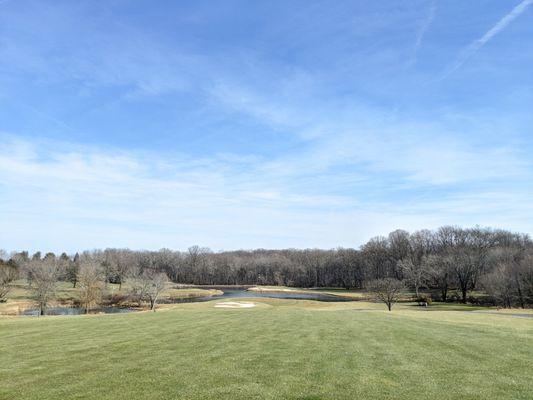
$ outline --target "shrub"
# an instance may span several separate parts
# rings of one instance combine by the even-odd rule
[[[112,306],[126,304],[130,302],[131,301],[130,297],[126,294],[119,293],[115,293],[110,295],[106,297],[104,302],[108,305]]]
[[[432,293],[430,296],[431,301],[441,301],[442,299],[442,295],[439,293]]]
[[[448,296],[447,301],[448,302],[459,302],[461,301],[461,297],[456,293],[452,293]]]
[[[419,306],[426,306],[431,304],[432,303],[432,299],[430,296],[426,295],[420,295],[416,300]]]

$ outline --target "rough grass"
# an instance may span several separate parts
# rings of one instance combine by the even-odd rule
[[[0,315],[18,315],[25,309],[37,306],[33,298],[33,294],[25,280],[18,280],[12,286],[12,288],[8,294],[6,302],[0,303]],[[174,299],[219,295],[224,292],[215,289],[181,288],[175,284],[168,282],[165,289],[161,294],[159,299],[161,302],[170,301]],[[78,288],[73,288],[72,283],[66,282],[58,282],[55,299],[50,303],[50,307],[62,305],[68,306],[79,301],[80,292]],[[104,291],[105,294],[112,295],[128,294],[131,289],[129,284],[125,282],[120,289],[119,284],[108,284]]]
[[[257,304],[256,308],[235,310],[214,308],[215,302],[176,305],[156,313],[145,312],[128,314],[33,318],[13,317],[0,318],[0,399],[346,399],[404,399],[427,398],[450,399],[531,399],[533,395],[533,319],[500,315],[440,310],[429,312],[405,305],[398,306],[391,314],[373,303],[331,303],[270,299],[249,299]]]

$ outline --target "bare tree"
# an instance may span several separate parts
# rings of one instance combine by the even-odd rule
[[[408,258],[412,252],[411,240],[411,236],[408,231],[403,230],[399,229],[389,233],[387,240],[389,251],[390,256],[393,261],[392,265],[393,269],[391,276],[393,276],[398,279],[402,279],[404,274],[404,270],[400,264],[400,261]]]
[[[409,284],[415,289],[416,297],[419,298],[419,289],[424,286],[427,278],[427,271],[422,263],[415,263],[410,259],[404,259],[406,260],[401,260],[398,264],[403,271],[406,278]]]
[[[153,271],[146,271],[142,274],[146,277],[145,278],[149,283],[147,287],[146,295],[150,303],[150,310],[155,311],[155,307],[160,294],[165,288],[166,282],[169,280],[166,274],[161,272],[157,272],[152,270]]]
[[[17,269],[13,266],[3,262],[0,258],[0,302],[5,302],[7,295],[11,289],[11,283],[17,278],[18,274]]]
[[[492,254],[495,261],[495,266],[490,273],[486,274],[482,279],[483,285],[485,289],[497,302],[505,307],[512,307],[516,305],[524,308],[528,300],[528,295],[533,287],[533,265],[531,255],[520,248],[509,248],[505,249],[499,249]]]
[[[134,252],[128,249],[106,249],[104,252],[104,265],[108,267],[107,275],[109,280],[114,283],[119,283],[119,292],[122,288],[122,284],[125,282],[136,262],[137,256]]]
[[[475,255],[473,251],[467,248],[463,249],[457,247],[454,251],[454,256],[453,267],[457,282],[461,291],[462,302],[466,304],[468,292],[475,289],[476,283],[480,273],[480,269],[479,265],[476,261],[477,256]]]
[[[102,294],[103,284],[103,276],[102,272],[96,264],[92,262],[85,261],[80,266],[77,276],[77,281],[79,285],[80,297],[81,302],[85,310],[85,313],[89,313],[90,309],[99,303]]]
[[[326,254],[322,251],[318,249],[308,249],[303,252],[302,262],[306,270],[309,277],[309,286],[316,287],[320,286],[322,283],[322,272],[325,264],[327,260]]]
[[[483,285],[486,291],[495,299],[497,303],[503,305],[503,307],[509,308],[513,306],[516,298],[516,294],[512,275],[509,270],[514,266],[503,263],[499,263],[494,270],[483,278]]]
[[[358,251],[351,249],[338,248],[336,252],[336,256],[332,257],[332,261],[338,263],[335,269],[338,277],[336,280],[346,289],[355,288],[361,288],[365,277],[364,262],[359,252]]]
[[[491,230],[478,228],[468,229],[463,229],[455,227],[444,227],[439,229],[437,241],[439,249],[452,257],[453,273],[462,295],[462,302],[466,304],[468,292],[475,289],[481,275],[485,272],[488,265],[490,250],[495,243],[495,236]]]
[[[31,261],[30,269],[32,278],[32,284],[31,289],[38,304],[39,308],[39,314],[43,316],[49,303],[54,297],[57,289],[58,273],[59,273],[57,263],[51,259],[39,261],[37,258]]]
[[[132,295],[140,306],[145,298],[149,301],[151,310],[155,311],[155,307],[158,299],[161,293],[165,288],[166,283],[168,279],[167,275],[152,268],[141,270],[139,268],[130,275],[130,279],[132,290]]]
[[[13,252],[11,255],[11,260],[19,267],[21,267],[25,265],[29,260],[29,256],[27,251],[24,251],[20,252]]]
[[[142,305],[142,302],[146,296],[147,292],[148,292],[150,283],[143,272],[140,271],[130,272],[129,281],[131,285],[131,295],[134,301],[136,301],[139,307]]]
[[[385,278],[372,281],[368,286],[371,292],[373,292],[377,300],[381,301],[387,305],[389,311],[391,311],[393,304],[399,300],[401,292],[404,287],[403,283],[401,281],[394,278]]]
[[[521,261],[519,270],[515,278],[518,282],[517,285],[520,289],[519,295],[520,307],[525,308],[526,304],[533,304],[533,249],[529,249],[529,251]]]
[[[208,283],[208,267],[209,269],[208,257],[211,253],[211,250],[209,248],[201,247],[194,245],[189,248],[185,258],[185,264],[187,271],[192,277],[192,281],[195,283]]]
[[[453,258],[446,254],[433,254],[428,256],[427,256],[424,262],[425,268],[432,286],[440,290],[442,301],[447,302],[448,292],[450,287],[454,281],[453,278]]]
[[[381,279],[387,277],[390,273],[396,267],[396,263],[391,256],[390,252],[388,239],[380,236],[378,236],[369,240],[361,249],[365,262],[367,270],[367,276],[368,276],[374,279]]]

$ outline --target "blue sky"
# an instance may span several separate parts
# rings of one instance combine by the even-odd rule
[[[399,228],[414,230],[448,224],[494,226],[533,234],[533,1],[227,1],[50,1],[0,0],[0,248],[59,251],[111,247],[183,249],[195,243],[215,249],[358,246],[371,237]]]

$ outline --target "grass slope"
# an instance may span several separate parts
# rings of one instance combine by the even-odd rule
[[[406,399],[423,398],[456,399],[533,399],[533,319],[458,311],[421,311],[402,305],[390,314],[371,303],[323,303],[270,299],[251,299],[259,306],[249,309],[216,309],[213,302],[179,305],[156,313],[32,318],[0,318],[0,399],[313,399]]]

